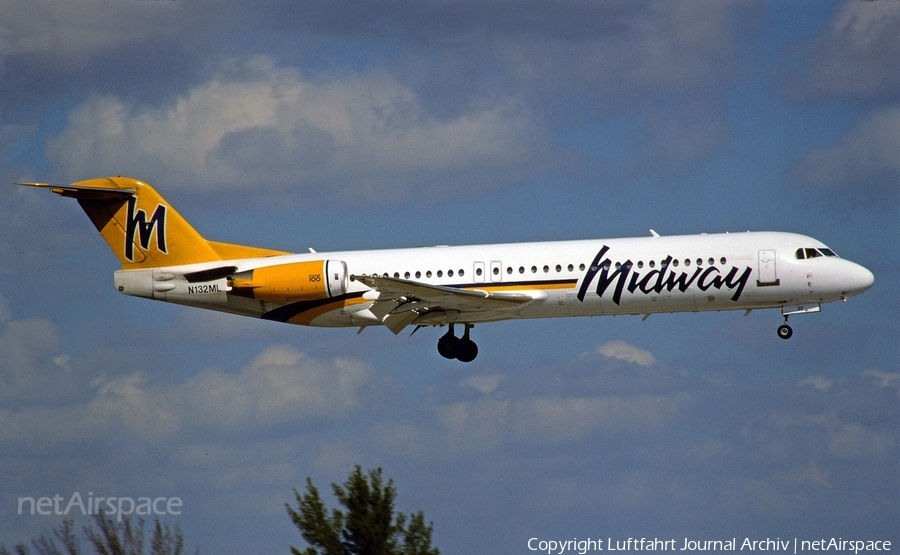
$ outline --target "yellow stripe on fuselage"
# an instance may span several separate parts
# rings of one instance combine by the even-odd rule
[[[470,286],[461,288],[472,291],[477,290],[492,292],[517,291],[551,290],[572,289],[577,284],[577,280],[541,283],[517,284],[511,285],[493,284],[489,286]]]

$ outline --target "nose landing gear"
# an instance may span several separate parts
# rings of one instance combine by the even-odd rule
[[[780,338],[785,340],[791,338],[793,334],[793,330],[788,324],[788,317],[786,314],[784,317],[784,324],[783,324],[777,328],[777,333]]]
[[[791,338],[793,334],[793,330],[788,324],[788,317],[791,315],[817,313],[821,310],[821,303],[811,303],[813,304],[795,305],[784,305],[781,312],[784,317],[784,324],[778,327],[777,332],[779,337],[784,340]]]
[[[457,338],[454,334],[454,324],[450,322],[448,332],[438,340],[437,348],[439,353],[445,358],[458,360],[462,362],[470,362],[474,360],[479,352],[476,343],[470,339],[469,334],[472,324],[464,323],[465,329],[464,333],[461,338]]]

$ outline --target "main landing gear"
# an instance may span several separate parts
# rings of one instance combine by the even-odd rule
[[[784,317],[784,324],[783,324],[777,328],[777,333],[780,338],[785,340],[791,338],[793,334],[793,330],[788,324],[788,317],[786,314]]]
[[[464,362],[470,362],[474,360],[479,352],[476,343],[470,339],[469,333],[473,325],[468,323],[464,324],[465,328],[464,334],[461,338],[457,338],[454,334],[454,324],[450,322],[448,332],[439,339],[437,346],[439,354],[448,359],[455,359]]]

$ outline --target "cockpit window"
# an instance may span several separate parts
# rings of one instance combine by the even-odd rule
[[[824,256],[829,257],[835,257],[837,256],[831,249],[825,248],[818,249],[814,248],[798,248],[794,256],[799,260],[815,258]]]

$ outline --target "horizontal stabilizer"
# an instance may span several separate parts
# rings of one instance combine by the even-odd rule
[[[65,197],[80,199],[99,200],[105,200],[117,198],[126,198],[132,196],[136,193],[136,188],[127,187],[88,186],[75,184],[71,185],[60,185],[36,182],[25,182],[18,185],[50,189],[50,191]]]

